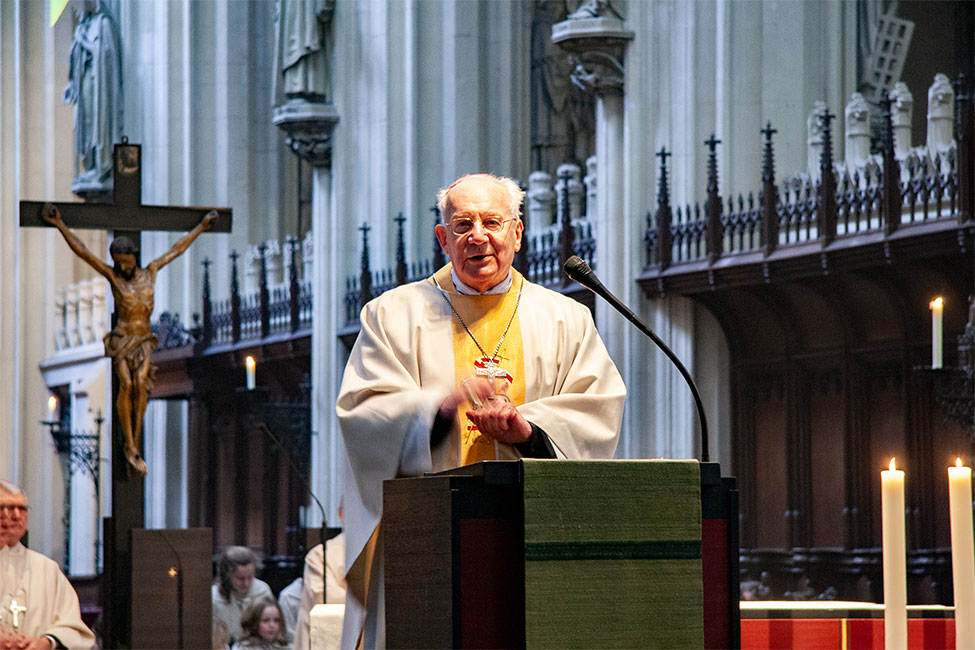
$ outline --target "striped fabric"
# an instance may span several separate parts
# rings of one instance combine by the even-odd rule
[[[701,503],[698,461],[643,460],[639,461],[562,461],[525,459],[524,464],[525,550],[526,562],[526,643],[528,648],[700,648],[703,644],[703,618],[701,560]]]

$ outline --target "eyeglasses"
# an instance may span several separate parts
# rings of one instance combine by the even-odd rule
[[[22,514],[26,514],[28,507],[24,505],[16,504],[0,504],[0,513],[8,513],[13,514],[14,512],[18,512]]]
[[[499,217],[488,217],[483,219],[477,220],[485,231],[496,234],[502,232],[505,228],[507,223],[515,219],[503,219]],[[461,236],[470,233],[473,229],[476,221],[469,219],[463,218],[452,221],[447,227],[454,235]]]

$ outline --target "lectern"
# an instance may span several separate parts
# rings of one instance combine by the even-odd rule
[[[722,478],[717,463],[658,460],[574,461],[526,460],[484,462],[428,476],[385,481],[383,528],[385,562],[386,638],[389,648],[587,648],[638,647],[739,648],[737,492],[733,478]]]

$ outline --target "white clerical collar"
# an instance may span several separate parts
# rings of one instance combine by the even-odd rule
[[[505,279],[493,287],[484,292],[480,292],[462,282],[457,275],[454,269],[451,267],[451,278],[456,289],[460,294],[467,295],[494,295],[507,293],[510,288],[513,281],[513,277],[510,269]]]

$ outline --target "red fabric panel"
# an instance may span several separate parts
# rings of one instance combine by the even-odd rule
[[[702,519],[702,562],[703,584],[704,638],[704,649],[709,650],[719,650],[730,646],[729,594],[728,535],[727,519]]]
[[[800,649],[804,650],[825,649],[841,650],[841,619],[741,619],[742,650],[761,650]],[[953,649],[955,645],[954,619],[926,619],[916,618],[908,620],[908,650],[932,650]],[[847,624],[849,650],[884,650],[884,622],[883,618],[869,619],[848,619]]]
[[[838,650],[840,646],[840,623],[838,619],[741,619],[741,650],[751,649],[758,650],[787,650],[795,648],[806,650]]]
[[[506,648],[524,646],[524,604],[523,587],[524,577],[516,568],[525,560],[512,551],[511,538],[519,531],[514,520],[488,519],[460,519],[459,524],[460,609],[460,648]]]

